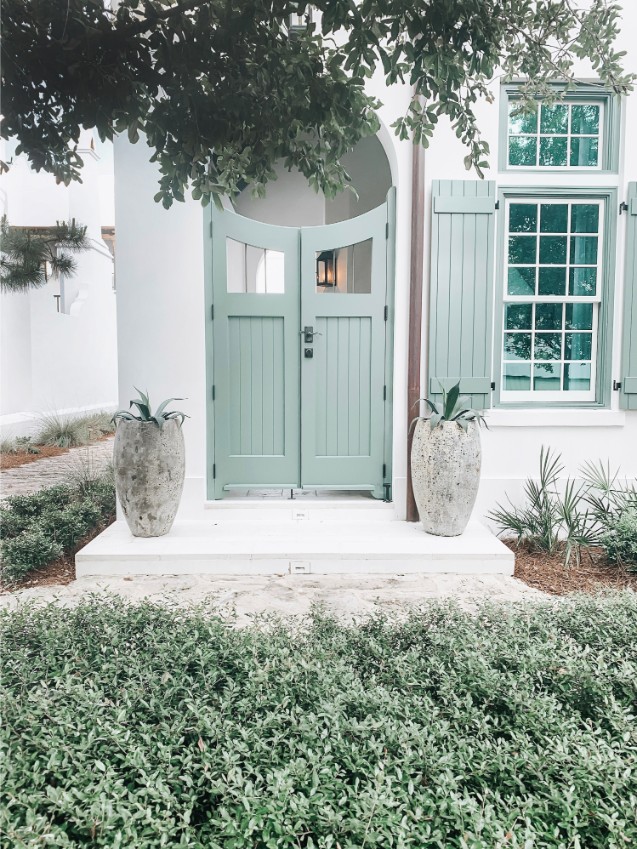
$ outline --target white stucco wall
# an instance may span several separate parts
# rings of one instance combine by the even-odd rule
[[[205,450],[206,410],[204,283],[203,256],[207,248],[203,231],[203,212],[200,204],[189,200],[166,211],[153,201],[159,175],[143,142],[133,146],[123,137],[115,142],[117,257],[120,403],[127,406],[135,385],[148,390],[154,403],[174,394],[188,397],[178,405],[190,415],[184,426],[187,448],[187,484],[180,515],[198,516],[205,499],[206,467],[213,462]],[[590,458],[607,457],[632,477],[637,477],[637,415],[619,412],[615,396],[612,410],[583,411],[495,411],[490,415],[491,429],[484,433],[484,475],[476,511],[481,516],[509,491],[515,498],[525,477],[535,473],[541,444],[562,451],[568,472],[575,472],[579,463]],[[384,90],[381,74],[370,85],[385,103],[380,112],[382,126],[379,137],[387,156],[397,194],[393,436],[393,496],[397,517],[405,516],[407,404],[407,367],[412,145],[397,140],[389,126],[408,106],[410,93],[407,87]],[[428,281],[431,186],[432,179],[468,179],[463,160],[466,152],[449,127],[442,123],[426,154],[425,299]],[[263,213],[256,214],[247,194],[238,204],[239,213],[250,203],[252,216],[281,224],[293,224],[279,193],[259,203]],[[501,181],[496,171],[499,104],[479,106],[482,128],[492,147],[492,178]],[[637,138],[637,95],[627,101],[623,131],[626,138]],[[621,313],[624,241],[619,228],[616,327]],[[616,181],[620,186],[637,177],[635,158],[630,159]],[[280,175],[290,192],[301,188],[298,175]],[[627,64],[637,66],[628,25],[622,37],[633,54]],[[324,223],[324,206],[318,198],[314,212],[317,223]],[[423,326],[426,334],[428,311],[425,301]],[[607,174],[599,182],[608,184]]]
[[[117,399],[117,338],[115,294],[113,290],[113,259],[101,238],[98,157],[90,148],[88,136],[86,147],[80,152],[84,159],[83,182],[68,188],[56,185],[53,176],[32,171],[25,160],[17,159],[2,180],[3,213],[7,214],[10,224],[18,226],[46,226],[73,218],[86,225],[91,249],[76,256],[77,274],[66,281],[50,280],[44,287],[24,293],[3,293],[0,297],[1,356],[0,371],[0,425],[3,437],[30,433],[37,429],[41,417],[52,412],[73,414],[89,410],[112,409]],[[54,295],[64,293],[62,311],[58,312]]]

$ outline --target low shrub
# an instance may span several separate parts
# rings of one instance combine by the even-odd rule
[[[609,559],[629,568],[630,571],[637,570],[637,510],[628,510],[618,518],[601,538],[601,543],[606,550]]]
[[[68,418],[55,413],[43,417],[40,431],[36,439],[37,444],[48,445],[53,445],[64,448],[81,446],[114,432],[115,426],[112,420],[112,415],[104,411],[73,418]]]
[[[71,609],[25,606],[0,614],[4,689],[1,737],[6,753],[0,828],[7,847],[90,847],[222,847],[230,849],[494,849],[623,848],[637,843],[637,656],[637,595],[628,593],[550,603],[483,607],[471,615],[451,606],[433,605],[396,625],[379,618],[348,628],[317,613],[294,630],[274,623],[239,630],[210,615],[143,604],[131,606],[104,596]]]
[[[0,509],[0,520],[3,540],[0,544],[1,564],[0,574],[4,583],[10,584],[23,578],[33,569],[42,567],[74,548],[77,543],[93,529],[109,523],[115,512],[115,491],[112,473],[106,472],[95,478],[86,478],[80,483],[55,486],[30,495],[10,497]]]

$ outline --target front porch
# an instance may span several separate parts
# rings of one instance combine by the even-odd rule
[[[444,573],[513,575],[514,554],[482,524],[473,520],[462,536],[450,538],[438,537],[424,533],[420,524],[397,520],[392,506],[369,498],[310,496],[296,499],[279,499],[263,497],[233,498],[208,504],[203,518],[196,520],[177,520],[169,534],[158,538],[134,538],[123,520],[117,521],[76,555],[76,577],[99,576],[202,574],[223,575],[350,574],[425,574]]]

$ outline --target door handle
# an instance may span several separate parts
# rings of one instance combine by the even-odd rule
[[[303,342],[310,344],[313,342],[314,336],[323,334],[314,330],[312,326],[305,326],[303,330],[300,331],[300,334],[304,337]]]

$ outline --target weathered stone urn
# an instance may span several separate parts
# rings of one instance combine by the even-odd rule
[[[173,419],[166,421],[161,429],[155,422],[146,422],[135,420],[120,420],[117,425],[114,446],[115,483],[118,497],[131,533],[138,537],[155,537],[167,534],[171,528],[175,518],[183,489],[185,470],[185,450],[181,423]]]
[[[463,533],[468,523],[477,495],[480,477],[481,459],[481,449],[479,429],[475,422],[469,422],[467,432],[454,421],[443,421],[433,429],[426,419],[418,419],[415,426],[411,455],[412,485],[420,519],[426,533],[442,536],[458,536]]]

